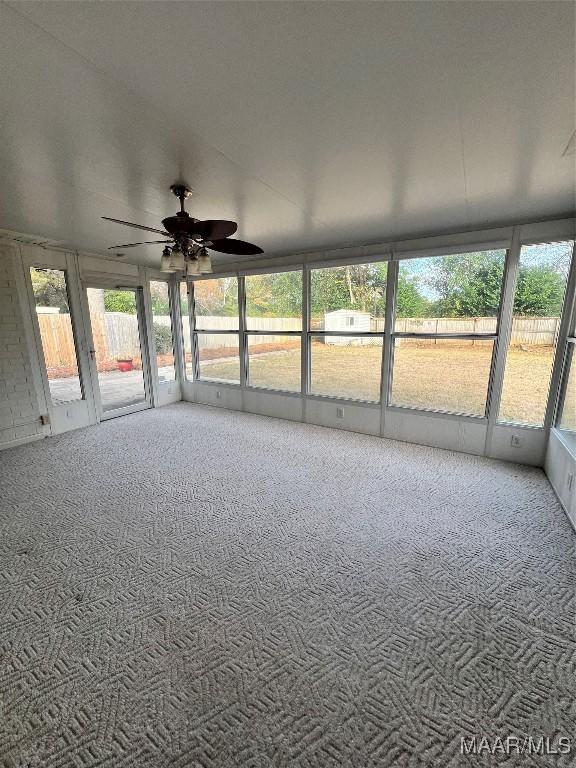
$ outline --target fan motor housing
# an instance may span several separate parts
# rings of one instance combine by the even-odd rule
[[[168,217],[163,220],[162,223],[167,232],[173,235],[183,235],[188,236],[194,224],[198,220],[191,217],[186,212],[180,212],[174,216]]]

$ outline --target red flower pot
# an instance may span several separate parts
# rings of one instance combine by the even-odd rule
[[[118,369],[122,372],[127,372],[133,370],[133,360],[131,359],[126,359],[124,360],[119,360],[117,361]]]

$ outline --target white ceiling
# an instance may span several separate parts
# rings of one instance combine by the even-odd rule
[[[147,238],[145,234],[101,220],[102,214],[156,227],[178,208],[167,187],[181,178],[196,192],[189,209],[198,218],[220,217],[239,221],[238,237],[260,244],[271,255],[565,214],[575,209],[575,155],[562,155],[575,128],[575,22],[572,2],[121,2],[0,2],[0,176],[0,227],[56,239],[68,246],[106,254],[108,246]],[[157,265],[159,247],[128,250],[126,260]]]

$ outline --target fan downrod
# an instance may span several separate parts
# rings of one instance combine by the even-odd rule
[[[189,187],[184,184],[177,183],[170,186],[170,189],[175,196],[180,200],[181,209],[179,215],[185,214],[185,209],[184,205],[186,198],[192,196],[192,191]]]

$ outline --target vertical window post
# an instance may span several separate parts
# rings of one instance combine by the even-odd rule
[[[248,365],[249,367],[246,332],[246,306],[245,283],[245,278],[241,275],[238,279],[238,296],[239,318],[239,339],[240,345],[239,349],[240,355],[240,384],[243,389],[248,385]]]
[[[384,334],[384,345],[382,357],[381,390],[381,425],[380,432],[383,436],[384,429],[386,409],[390,401],[390,394],[393,363],[393,332],[394,328],[396,293],[398,277],[398,261],[393,258],[388,262],[386,294],[386,304]]]
[[[557,396],[549,398],[548,406],[545,420],[545,427],[549,428],[563,416],[569,421],[570,415],[565,407],[568,403],[568,410],[574,407],[573,394],[569,389],[574,379],[574,357],[576,329],[576,240],[572,252],[571,264],[566,289],[566,298],[558,336],[556,357],[551,380],[551,393],[557,392]],[[576,422],[576,414],[572,414],[573,421]]]
[[[494,425],[497,421],[503,384],[507,350],[511,336],[514,299],[514,294],[518,272],[520,248],[519,233],[519,228],[514,226],[510,247],[507,252],[501,302],[497,328],[498,335],[491,378],[487,408],[488,426],[486,440],[486,447],[489,448]]]
[[[182,324],[181,319],[181,310],[179,288],[179,282],[172,277],[169,278],[168,285],[171,319],[171,323],[173,331],[173,345],[176,374],[176,379],[182,388],[185,377],[184,345]]]
[[[301,347],[301,393],[304,399],[303,411],[304,419],[306,421],[306,397],[310,390],[310,273],[308,265],[304,263],[303,268],[302,291],[302,324]]]

